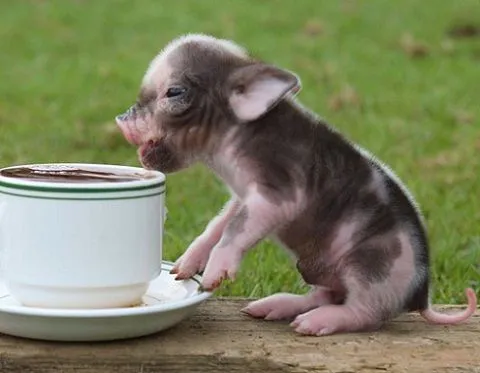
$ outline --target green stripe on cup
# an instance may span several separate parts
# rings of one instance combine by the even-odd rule
[[[10,183],[4,181],[0,181],[0,187],[5,187],[5,188],[22,190],[43,192],[60,193],[94,193],[117,192],[137,191],[154,189],[165,185],[164,181],[158,183],[147,185],[133,187],[117,188],[82,188],[60,187],[41,186],[25,185],[21,185]]]
[[[51,200],[65,200],[94,201],[117,200],[139,199],[161,195],[165,193],[165,189],[162,189],[160,192],[148,194],[132,196],[114,197],[85,198],[79,197],[78,198],[68,197],[54,197],[38,195],[28,195],[6,192],[0,190],[0,194],[4,194],[26,198],[40,199]]]

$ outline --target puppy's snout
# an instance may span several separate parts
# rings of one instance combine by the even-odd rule
[[[117,122],[121,122],[126,120],[128,116],[127,113],[122,113],[124,114],[120,114],[115,117],[115,118]]]
[[[137,113],[137,105],[132,105],[125,113],[117,115],[115,119],[118,126],[129,143],[137,145],[141,145],[143,141],[142,136],[142,132],[139,131],[137,119],[136,117]]]

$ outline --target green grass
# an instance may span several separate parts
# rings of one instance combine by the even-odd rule
[[[392,167],[412,190],[426,215],[432,245],[434,302],[464,303],[463,287],[474,286],[480,292],[480,84],[480,37],[454,38],[447,35],[448,28],[458,24],[480,24],[480,3],[476,0],[448,1],[437,0],[369,1],[325,1],[313,0],[291,1],[164,1],[146,0],[126,1],[102,0],[10,1],[2,0],[0,7],[0,165],[36,162],[76,161],[138,165],[135,149],[128,145],[116,130],[112,118],[132,103],[148,62],[170,38],[186,32],[203,32],[234,39],[262,58],[297,72],[304,83],[300,100],[332,123],[350,138],[372,151]],[[201,166],[168,177],[167,203],[170,213],[166,226],[165,259],[174,260],[202,230],[228,197],[222,185]],[[247,255],[236,282],[224,284],[219,293],[225,295],[260,296],[279,291],[302,291],[304,287],[289,258],[282,250],[265,241]]]

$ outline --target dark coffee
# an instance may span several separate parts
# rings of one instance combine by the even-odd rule
[[[41,167],[21,167],[1,170],[0,175],[5,177],[26,179],[28,180],[37,181],[66,183],[82,183],[121,182],[142,180],[152,178],[152,175],[113,173],[89,170],[78,169],[69,167],[53,166],[54,167],[43,166]]]

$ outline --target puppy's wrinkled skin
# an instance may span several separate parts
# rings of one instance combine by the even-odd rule
[[[312,285],[312,291],[305,295],[277,294],[249,304],[243,311],[253,316],[268,319],[293,319],[292,325],[299,333],[317,335],[374,329],[402,312],[418,310],[428,321],[439,323],[458,323],[472,316],[476,306],[475,292],[467,288],[468,310],[456,315],[440,315],[429,307],[429,261],[427,237],[420,213],[413,198],[393,173],[364,150],[351,143],[324,122],[300,106],[293,96],[300,90],[300,81],[295,74],[252,58],[240,47],[231,42],[202,35],[190,35],[173,40],[151,63],[144,77],[137,103],[125,113],[117,117],[117,122],[129,142],[138,146],[140,159],[144,167],[170,173],[186,168],[195,162],[203,162],[228,186],[233,197],[178,260],[173,270],[179,280],[203,271],[203,288],[214,289],[226,278],[234,278],[243,255],[268,235],[294,254],[298,269],[307,283]]]

